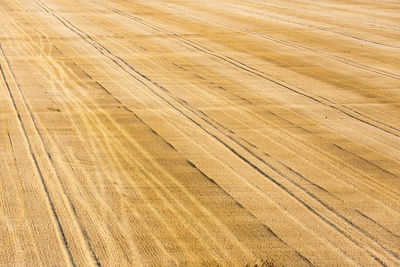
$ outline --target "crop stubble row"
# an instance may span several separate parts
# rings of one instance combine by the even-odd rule
[[[0,4],[2,28],[0,32],[1,100],[1,197],[0,264],[60,265],[224,264],[329,265],[333,264],[398,265],[400,260],[399,219],[400,134],[398,109],[399,51],[398,3],[389,1],[315,1],[312,6],[305,1],[143,1],[93,0],[89,1],[3,0]]]

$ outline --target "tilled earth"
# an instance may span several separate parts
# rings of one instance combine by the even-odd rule
[[[205,265],[243,266],[360,265],[400,266],[400,2],[364,0],[171,0],[0,0],[0,265],[58,266]]]

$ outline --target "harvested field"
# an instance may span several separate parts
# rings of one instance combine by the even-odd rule
[[[53,266],[168,266],[172,265],[273,266],[333,265],[400,266],[400,2],[395,0],[270,0],[0,0],[0,265]]]

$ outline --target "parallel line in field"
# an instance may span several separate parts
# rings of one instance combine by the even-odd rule
[[[78,230],[78,235],[82,238],[85,245],[83,246],[88,252],[94,265],[100,266],[100,263],[86,235],[84,230],[80,224],[78,218],[76,211],[76,207],[72,203],[71,199],[66,192],[66,189],[64,185],[61,180],[59,171],[56,169],[53,157],[51,155],[49,148],[44,139],[42,133],[39,129],[38,123],[39,123],[32,112],[18,83],[16,81],[17,87],[18,87],[25,102],[27,108],[30,114],[31,119],[35,127],[35,129],[40,138],[41,143],[46,153],[46,157],[49,161],[51,167],[59,185],[60,185],[63,197],[65,197],[68,210],[73,216],[70,217],[75,224]],[[28,43],[33,44],[38,48],[42,50],[43,43],[41,39],[40,45],[33,41]],[[18,29],[20,29],[21,33],[25,35],[30,38],[26,32],[16,25]],[[28,49],[32,50],[26,41],[22,44]],[[73,238],[72,236],[69,238]],[[36,29],[33,30],[37,31]],[[39,56],[42,57],[42,55]]]
[[[96,83],[100,86],[102,87],[100,88],[113,98],[116,102],[120,104],[121,102],[117,99],[111,95],[111,93],[97,82]],[[100,132],[109,132],[105,129],[101,129],[103,130],[100,130]],[[128,108],[124,106],[124,108],[126,108],[129,112],[133,112],[132,111],[128,109]],[[98,125],[102,125],[102,124],[99,120]],[[89,109],[85,109],[89,112],[92,113]],[[85,72],[85,74],[89,77],[91,76],[89,75]],[[77,100],[79,103],[79,98],[75,99],[73,100]],[[158,135],[154,130],[152,130],[154,133]],[[82,70],[83,71],[84,73],[84,70]],[[142,122],[145,124],[143,121]],[[140,119],[139,117],[138,119]],[[96,130],[95,132],[97,132]],[[107,145],[107,142],[106,143]]]
[[[89,39],[93,41],[96,45],[93,44],[82,37],[83,39],[97,49],[104,55],[104,50],[108,52],[106,53],[108,53],[115,57],[116,57],[136,73],[149,82],[155,85],[161,89],[168,92],[168,90],[167,90],[161,86],[151,81],[149,78],[142,74],[137,72],[137,70],[133,69],[134,68],[121,58],[112,54],[109,50],[88,36]],[[256,166],[239,154],[220,139],[208,131],[203,128],[204,130],[216,138],[221,142],[229,149],[246,162],[251,166],[257,170],[262,174],[264,173]],[[191,118],[188,117],[189,119],[197,125],[201,127],[201,125],[196,122]],[[183,115],[187,117],[185,113],[174,107],[176,109],[180,111]],[[105,49],[103,50],[99,50],[99,48],[97,48],[97,44],[100,48]],[[316,216],[320,216],[317,211],[315,213]],[[168,101],[164,99],[165,101],[171,105]],[[303,205],[305,204],[307,208],[307,203],[303,203]],[[331,227],[335,227],[334,223]],[[69,22],[66,22],[71,25],[73,25]],[[296,198],[295,194],[292,197]],[[302,200],[298,199],[297,200],[301,202],[301,201]],[[77,29],[74,25],[73,28]],[[176,99],[175,99],[175,101],[180,101]],[[388,250],[385,247],[384,250]],[[395,253],[394,255],[393,253],[394,257],[396,257]],[[158,95],[157,91],[155,93]],[[152,89],[147,86],[149,89]],[[57,17],[59,20],[61,19]],[[119,65],[121,64],[116,63]],[[174,98],[173,95],[172,98]],[[264,175],[266,175],[265,172]],[[123,69],[126,71],[124,68]]]
[[[244,33],[245,33],[280,44],[291,47],[301,50],[308,51],[317,54],[323,55],[336,61],[351,66],[365,70],[374,73],[378,74],[398,80],[400,80],[400,75],[379,69],[369,66],[338,56],[325,52],[316,50],[300,44],[285,40],[281,39],[268,35],[233,25],[227,24],[217,20],[212,20],[214,24],[223,26],[230,29],[239,30]],[[193,17],[196,21],[201,20],[205,21],[202,16],[195,16],[188,14],[187,10],[183,11],[168,5],[165,7],[178,12],[183,15]],[[207,18],[206,22],[211,20]]]
[[[98,49],[96,45],[93,45],[93,44],[89,42],[78,33],[82,38],[83,39],[94,47],[98,50],[103,54],[104,54],[104,52]],[[122,59],[118,57],[116,58],[120,59],[124,64],[128,65],[129,68],[134,69]],[[108,49],[104,48],[102,45],[95,42],[98,45],[106,51],[111,54]],[[142,74],[138,73],[140,75],[143,77],[145,77],[145,79],[151,82],[151,80],[148,80],[148,78]],[[114,61],[116,60],[112,59],[115,63],[116,63],[122,68],[126,71],[121,65]],[[151,89],[146,85],[142,82],[143,81],[137,80],[148,88]],[[180,112],[184,115],[186,116],[182,111],[178,111]],[[69,28],[65,23],[64,21],[63,24]],[[89,39],[92,40],[94,40],[93,39],[88,36]],[[170,105],[171,105],[168,101],[164,99]],[[68,23],[71,25],[73,25],[69,22],[66,23]],[[129,71],[128,74],[132,75]],[[61,19],[57,17],[59,20]],[[116,56],[112,54],[114,57]],[[158,94],[155,92],[154,92],[154,93]],[[175,106],[174,108],[176,109]],[[75,26],[74,28],[76,28]],[[135,79],[137,79],[136,77]]]
[[[197,123],[191,118],[188,117],[191,121],[195,123],[202,128],[207,132],[216,138],[221,142],[230,150],[255,169],[266,177],[268,176],[255,165],[241,155],[236,151],[230,147],[220,139],[207,130]],[[292,193],[292,197],[293,197],[298,201],[310,209],[317,216],[321,217],[321,219],[326,219],[322,217],[319,213],[315,211],[303,201],[297,197],[293,194]],[[122,59],[120,57],[116,56],[119,59],[124,63],[131,69],[132,69],[137,73],[148,81],[154,84],[150,79],[134,70],[132,66],[131,66]],[[100,44],[95,41],[94,42],[102,48],[113,56],[115,57],[108,49],[104,47]],[[99,49],[94,45],[89,42],[94,48]],[[181,111],[179,110],[183,115],[187,117],[187,115]],[[337,225],[331,224],[331,226],[335,228],[336,226]],[[156,86],[160,88],[161,86],[157,84],[155,84]],[[354,242],[354,240],[350,239],[352,238],[348,236],[348,238]],[[335,229],[340,232],[339,228]],[[72,25],[69,21],[68,24]],[[93,39],[89,37],[91,41]],[[161,89],[165,90],[167,89],[163,88]],[[342,234],[346,234],[343,232],[342,230]],[[75,26],[73,28],[77,29]],[[102,52],[101,50],[102,54],[105,54]],[[168,101],[164,99],[166,101],[169,103]],[[85,41],[87,41],[86,38]]]
[[[319,95],[316,95],[302,88],[292,85],[273,77],[269,74],[248,65],[242,62],[227,56],[218,54],[194,42],[180,36],[179,35],[150,24],[141,19],[109,6],[105,5],[94,0],[89,0],[92,2],[114,11],[115,13],[119,14],[159,32],[162,32],[177,39],[178,40],[201,52],[217,58],[229,64],[254,75],[271,82],[315,102],[331,108],[343,114],[361,122],[395,136],[400,138],[400,133],[394,132],[369,122],[361,112],[356,113],[364,118],[360,118],[355,115],[343,110],[338,107],[344,107],[343,105],[339,105],[328,99]],[[396,131],[399,132],[399,129],[389,126],[381,122],[379,123]],[[347,109],[351,108],[345,107]]]
[[[8,83],[2,66],[0,64],[0,71],[1,73],[10,97],[10,99],[15,110],[16,114],[18,118],[19,124],[23,132],[25,141],[29,149],[31,158],[37,172],[40,178],[41,184],[43,188],[45,196],[51,210],[53,217],[55,221],[55,227],[57,228],[60,240],[62,243],[64,248],[67,255],[68,262],[75,267],[75,263],[69,248],[64,231],[61,225],[60,219],[56,211],[54,203],[49,194],[49,190],[41,169],[38,164],[38,160],[33,150],[31,142],[27,134],[27,131],[24,123],[23,122],[21,114],[19,109],[17,106],[14,94],[13,94],[9,84]],[[5,58],[5,54],[0,43],[0,50],[3,58]],[[9,69],[9,64],[7,60],[8,67]]]
[[[321,31],[331,33],[340,35],[353,39],[365,42],[371,44],[386,47],[398,49],[400,46],[394,46],[378,42],[366,39],[361,38],[356,36],[344,33],[326,28],[316,26],[302,23],[298,22],[290,21],[274,17],[274,19],[279,20],[283,22],[290,22],[288,23],[304,26],[308,28],[312,28],[317,29]],[[246,0],[246,2],[253,3],[255,3],[256,2],[252,1]],[[264,5],[260,3],[256,3],[261,5]]]
[[[104,133],[110,132],[109,130],[103,127],[104,123],[98,119],[96,119],[98,120],[92,123],[93,127],[100,128],[102,129],[98,130],[92,129],[93,132],[97,132]],[[96,80],[96,82],[99,86],[101,90],[105,91],[111,97],[119,104],[121,104],[121,102],[117,99],[105,88],[99,83]],[[83,106],[88,113],[89,114],[93,113],[92,114],[97,117],[95,112],[91,109],[87,107],[84,103],[81,103],[80,106],[81,108],[77,108],[77,110],[81,109]],[[159,223],[164,225],[164,226],[167,230],[169,227],[161,218],[159,214],[156,216],[160,217]],[[175,212],[175,216],[183,218],[180,214],[173,211],[173,207],[177,207],[175,206],[170,206],[171,212]],[[145,123],[135,114],[134,116],[153,131],[153,133],[158,134],[153,130]],[[143,173],[147,173],[154,181],[155,176],[151,175],[146,171],[143,168],[142,171]],[[102,141],[98,143],[102,143],[106,146],[109,147],[109,145],[107,141]],[[87,121],[87,114],[84,118],[82,114],[81,116],[83,121]],[[77,98],[72,99],[77,103],[82,102]],[[132,111],[125,106],[123,106],[128,112],[133,113],[133,111]],[[114,158],[114,164],[118,163],[117,158],[112,157],[113,160]],[[118,128],[117,123],[116,125],[113,121],[110,125],[114,125],[115,128]],[[116,153],[122,154],[126,153],[122,153],[123,149],[120,149],[120,152],[116,151]],[[129,162],[132,162],[133,158],[128,158],[130,159],[125,161]],[[149,211],[155,210],[155,207],[150,207]],[[174,199],[174,196],[171,194],[168,195]],[[114,139],[115,141],[112,143],[120,143]],[[157,196],[161,194],[156,192]],[[120,147],[122,148],[123,146],[121,143]],[[173,232],[171,231],[171,235],[173,235]],[[65,94],[64,97],[68,97]],[[121,132],[121,134],[126,134],[122,132]],[[133,143],[133,140],[131,140],[131,143]],[[125,158],[128,155],[124,155]],[[156,187],[160,189],[162,188],[160,187]],[[179,207],[182,204],[178,204]],[[192,218],[193,218],[194,214],[193,213]],[[109,118],[108,114],[104,114],[107,115]],[[107,205],[106,203],[103,204]],[[211,235],[210,238],[212,239]],[[90,77],[90,75],[87,76]],[[183,244],[180,245],[183,246]],[[87,88],[90,89],[92,88]],[[166,142],[164,139],[163,140]]]

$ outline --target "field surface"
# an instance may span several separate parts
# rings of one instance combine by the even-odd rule
[[[91,0],[0,0],[0,266],[129,266],[154,265],[291,266],[324,265],[400,266],[400,2],[364,0]]]

